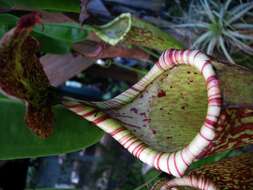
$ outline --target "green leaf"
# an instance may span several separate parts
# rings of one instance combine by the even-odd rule
[[[243,153],[244,152],[242,152],[238,150],[229,150],[222,152],[214,154],[214,155],[207,157],[197,161],[192,164],[191,165],[189,170],[193,170],[194,169],[199,168],[204,165],[209,164],[211,164],[223,159],[231,157],[238,156]]]
[[[48,37],[71,43],[74,43],[82,41],[86,38],[88,34],[87,27],[86,28],[82,28],[79,24],[73,23],[46,23],[43,28],[40,26],[36,26],[34,27],[34,31],[39,34],[44,35]]]
[[[57,23],[51,24],[53,23],[44,24],[43,28],[40,27],[42,26],[36,26],[35,25],[33,34],[40,42],[42,52],[46,52],[58,54],[62,54],[70,52],[73,43],[79,42],[85,40],[88,34],[88,30],[86,29],[81,28],[81,26],[77,24],[73,23],[64,23],[66,24]]]
[[[49,37],[43,34],[34,32],[31,34],[40,42],[40,46],[41,50],[42,51],[46,53],[61,54],[69,53],[71,49],[72,44],[71,43],[62,41],[55,38]]]
[[[4,8],[11,8],[9,7],[16,8],[24,9],[41,10],[45,10],[61,12],[69,12],[80,13],[80,4],[79,0],[41,0],[43,1],[35,0],[0,0],[0,5],[5,5]]]
[[[3,99],[9,99],[1,93],[0,94],[0,100]]]
[[[147,181],[151,179],[157,178],[160,174],[161,172],[155,169],[152,169],[148,171],[144,176],[144,180]]]
[[[154,182],[154,181],[158,179],[160,175],[160,172],[156,170],[153,169],[149,171],[148,170],[147,174],[144,175],[144,177],[145,183],[135,188],[134,190],[145,190],[149,189],[148,187],[150,186],[151,187]]]
[[[34,188],[30,189],[24,189],[27,190],[77,190],[79,189],[66,188],[60,189],[62,188]]]
[[[4,1],[0,0],[0,7],[4,8],[9,9],[11,8],[11,4],[7,1]]]
[[[81,120],[80,118],[69,111],[60,106],[55,107],[54,110],[55,122],[53,135],[46,139],[41,139],[34,135],[26,126],[24,120],[25,106],[20,103],[5,99],[0,99],[0,103],[1,107],[0,112],[1,117],[0,124],[0,160],[6,160],[11,159],[37,157],[60,154],[74,151],[82,149],[87,147],[99,141],[103,134],[102,131],[85,120]]]
[[[0,36],[1,38],[4,34],[4,32],[5,34],[7,30],[6,27],[2,26],[0,26]]]
[[[8,31],[14,26],[15,26],[17,21],[17,17],[14,16],[10,14],[0,14],[0,38]],[[1,8],[1,3],[0,6]]]
[[[15,16],[10,14],[0,14],[0,25],[5,25],[13,27],[16,23],[18,18],[18,17]]]
[[[35,26],[32,35],[38,39],[40,43],[41,49],[43,52],[48,53],[62,54],[70,52],[72,44],[78,42],[85,40],[90,30],[90,29],[89,25],[83,28],[79,25],[75,23],[63,23],[65,24],[57,23],[45,23],[43,28],[40,26]],[[15,26],[19,18],[13,15],[9,14],[1,14],[0,17],[0,37],[11,28]]]

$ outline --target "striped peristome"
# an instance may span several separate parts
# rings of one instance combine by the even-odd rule
[[[204,54],[196,50],[174,50],[170,49],[162,53],[162,54],[158,61],[144,78],[129,89],[121,94],[110,100],[102,102],[96,102],[89,105],[72,101],[63,102],[67,108],[84,118],[92,122],[107,133],[108,133],[122,145],[132,154],[142,161],[160,170],[177,177],[182,176],[191,163],[202,155],[206,148],[210,146],[215,136],[215,128],[221,109],[221,93],[218,80],[214,70],[211,64],[211,60]],[[159,152],[149,147],[130,132],[117,120],[110,117],[110,116],[103,112],[103,109],[109,109],[121,106],[133,101],[148,85],[164,72],[179,64],[186,64],[195,67],[203,76],[206,82],[208,101],[208,105],[206,118],[199,132],[188,146],[183,149],[173,153]]]
[[[187,173],[187,175],[180,178],[175,178],[168,180],[160,180],[153,186],[152,190],[182,190],[188,189],[211,190],[223,190],[227,189],[232,190],[249,190],[253,189],[253,161],[252,152],[248,152],[239,156],[236,156],[224,159],[211,164],[207,164],[202,166],[198,168],[193,169]]]
[[[174,190],[178,190],[177,186],[178,187],[182,186],[187,187],[192,187],[201,190],[218,190],[217,186],[210,180],[209,179],[204,177],[205,176],[199,176],[189,175],[191,176],[187,176],[180,178],[176,178],[168,182],[167,181],[166,188],[164,186],[164,189],[170,190],[168,189]]]

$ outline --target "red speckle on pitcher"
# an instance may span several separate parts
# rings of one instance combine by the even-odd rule
[[[157,97],[162,97],[166,96],[166,92],[162,90],[160,90],[157,95]]]

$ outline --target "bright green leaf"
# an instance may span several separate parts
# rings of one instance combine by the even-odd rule
[[[87,147],[99,141],[103,134],[102,131],[95,127],[86,120],[82,120],[77,116],[71,113],[62,107],[58,105],[54,110],[55,122],[53,135],[46,139],[41,139],[33,134],[26,126],[24,120],[25,106],[20,103],[5,99],[0,99],[0,106],[1,104],[0,114],[1,118],[0,123],[0,160],[4,160],[21,158],[46,156],[51,155],[60,154],[70,152],[82,149]]]
[[[41,50],[42,51],[46,53],[60,54],[64,54],[70,52],[72,44],[68,42],[59,40],[55,38],[49,37],[43,34],[34,32],[32,34],[38,41],[39,39]]]
[[[7,99],[7,97],[0,93],[0,99]]]
[[[46,25],[45,23],[43,28],[40,26],[36,26],[34,27],[34,31],[39,34],[44,35],[48,37],[57,39],[63,41],[69,42],[70,43],[74,43],[79,42],[83,40],[87,37],[88,32],[86,28],[82,28],[79,24],[73,23],[47,23]]]

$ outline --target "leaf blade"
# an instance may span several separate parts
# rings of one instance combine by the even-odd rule
[[[101,137],[103,133],[97,128],[93,126],[88,122],[84,120],[80,120],[78,116],[74,115],[62,107],[58,107],[54,108],[55,120],[54,134],[49,138],[44,140],[39,138],[32,134],[30,130],[25,126],[24,119],[25,107],[23,104],[9,100],[4,99],[0,99],[1,108],[0,111],[1,118],[0,123],[0,160],[7,160],[11,159],[37,157],[60,154],[75,151],[89,146],[98,142]]]
[[[37,10],[45,10],[61,12],[70,12],[79,13],[80,11],[80,4],[78,0],[53,0],[55,1],[47,0],[40,1],[34,0],[0,0],[4,3],[13,8],[19,8]]]
[[[85,26],[85,28],[83,28],[77,24],[75,23],[45,23],[44,26],[44,30],[43,30],[38,26],[34,27],[34,29],[32,35],[36,37],[40,42],[41,48],[42,51],[46,53],[51,53],[60,54],[69,53],[71,49],[73,43],[79,42],[85,40],[90,30],[90,26]],[[1,14],[0,17],[0,37],[11,28],[15,26],[17,21],[18,21],[18,17],[15,16],[10,14]]]

